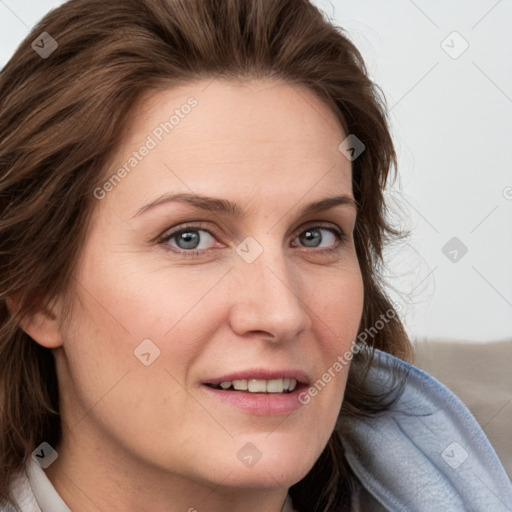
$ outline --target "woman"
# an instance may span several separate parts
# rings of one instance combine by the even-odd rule
[[[492,448],[471,414],[444,386],[411,365],[413,349],[379,276],[384,241],[400,235],[386,222],[383,193],[395,155],[381,100],[355,47],[306,0],[71,0],[45,17],[22,44],[0,75],[1,319],[0,495],[2,510],[43,511],[195,511],[486,510],[510,510],[512,489]]]

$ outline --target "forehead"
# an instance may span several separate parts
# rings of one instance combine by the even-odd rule
[[[163,193],[181,191],[214,194],[224,198],[232,191],[250,197],[259,192],[271,198],[286,191],[297,199],[297,194],[306,194],[307,190],[317,189],[316,195],[323,195],[327,192],[351,193],[351,164],[337,148],[346,137],[339,121],[326,104],[305,86],[290,85],[283,81],[255,80],[246,81],[206,80],[145,94],[131,115],[128,133],[116,156],[115,162],[109,170],[110,174],[126,164],[142,146],[152,147],[136,163],[113,195],[137,195],[148,201]],[[135,207],[130,198],[125,196],[125,202]]]

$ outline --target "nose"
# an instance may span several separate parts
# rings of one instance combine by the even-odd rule
[[[235,274],[232,291],[232,306],[230,316],[230,325],[234,332],[241,337],[256,336],[263,337],[269,341],[278,342],[296,339],[301,332],[307,330],[311,324],[310,310],[302,291],[304,287],[300,275],[286,259],[282,249],[270,249],[265,247],[262,254],[252,263],[248,263],[241,258],[237,262],[233,270]]]

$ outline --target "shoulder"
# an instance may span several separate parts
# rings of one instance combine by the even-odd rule
[[[403,377],[406,383],[399,397],[388,411],[370,419],[342,418],[343,427],[339,432],[348,462],[362,485],[361,496],[369,495],[390,509],[397,511],[416,510],[420,511],[437,510],[463,511],[470,509],[476,512],[509,510],[512,506],[512,485],[485,434],[466,406],[446,387],[424,371],[390,354],[375,349],[374,362],[367,378],[367,384],[370,390],[381,393],[397,382],[395,377]]]

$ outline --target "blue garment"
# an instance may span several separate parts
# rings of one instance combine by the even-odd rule
[[[388,412],[367,422],[347,418],[343,420],[347,432],[341,437],[348,463],[360,481],[361,489],[357,509],[366,512],[380,511],[407,512],[512,512],[512,484],[484,432],[466,406],[446,387],[424,371],[390,354],[375,349],[373,365],[368,374],[368,385],[373,392],[381,393],[392,385],[391,366],[395,366],[402,375],[409,371],[407,383],[400,397]]]

